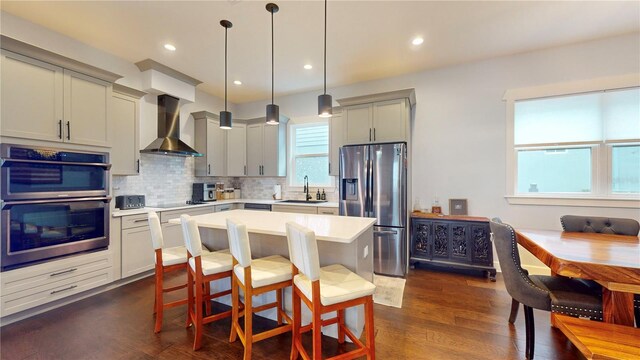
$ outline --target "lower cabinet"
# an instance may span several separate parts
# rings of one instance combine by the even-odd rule
[[[308,206],[288,205],[274,204],[271,211],[278,212],[298,213],[309,214],[337,215],[339,215],[338,208]]]
[[[113,281],[113,259],[111,251],[105,250],[83,255],[81,255],[9,271],[2,273],[1,282],[2,295],[0,299],[0,316],[6,316],[76,294],[109,283]]]
[[[494,282],[496,271],[493,265],[493,252],[488,219],[481,218],[456,216],[448,217],[416,216],[412,215],[411,222],[411,254],[410,261],[411,265],[424,264],[442,268],[465,269],[484,271]]]

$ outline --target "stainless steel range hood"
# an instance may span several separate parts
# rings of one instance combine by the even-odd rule
[[[180,133],[179,105],[179,99],[166,94],[158,96],[158,138],[140,152],[145,153],[164,155],[188,157],[199,156],[204,156],[192,148],[179,139]]]

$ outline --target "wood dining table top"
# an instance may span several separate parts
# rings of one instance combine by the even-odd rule
[[[596,233],[569,232],[549,230],[523,230],[516,230],[518,242],[557,274],[565,276],[596,280],[602,283],[610,283],[619,290],[625,290],[622,284],[630,285],[626,288],[630,293],[640,289],[640,239],[636,236],[615,235]]]

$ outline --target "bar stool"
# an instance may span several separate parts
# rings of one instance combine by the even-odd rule
[[[330,359],[352,359],[366,355],[367,359],[375,359],[374,321],[373,314],[373,294],[376,286],[339,264],[331,265],[320,268],[317,244],[314,232],[295,223],[287,222],[286,229],[293,274],[293,318],[291,359],[297,359],[300,352],[305,360],[310,358],[302,344],[301,337],[302,333],[312,330],[313,334],[313,359],[322,359],[321,340],[321,327],[333,324],[338,324],[338,343],[345,343],[345,333],[358,348]],[[365,323],[366,345],[361,342],[345,325],[344,309],[364,304],[365,312]],[[312,323],[301,327],[301,299],[312,312]],[[322,314],[337,311],[337,316],[329,319],[321,319]]]
[[[254,343],[286,332],[291,331],[292,319],[286,314],[283,304],[283,289],[292,285],[292,270],[291,263],[284,257],[277,255],[252,260],[248,233],[245,225],[227,218],[227,227],[230,249],[233,259],[232,294],[232,318],[230,342],[234,342],[238,335],[245,347],[244,356],[245,360],[251,359],[252,345]],[[276,315],[278,327],[255,334],[252,327],[252,314],[276,307]],[[276,291],[276,301],[259,306],[253,307],[253,296],[264,294],[271,291]],[[238,288],[244,292],[244,311],[240,309],[239,293]],[[240,326],[239,319],[244,315],[244,331]],[[283,324],[283,319],[288,323],[283,326],[279,326]]]
[[[166,303],[164,303],[163,294],[188,287],[186,283],[181,285],[168,288],[163,288],[165,274],[176,271],[187,270],[187,250],[184,246],[180,246],[168,248],[164,248],[164,239],[161,226],[160,221],[156,212],[152,211],[148,213],[148,219],[151,235],[152,243],[155,253],[155,288],[154,311],[156,318],[154,332],[157,333],[161,331],[163,319],[163,313],[164,309],[172,308],[180,305],[187,304],[187,298]],[[203,248],[203,252],[209,253],[208,249]]]
[[[210,282],[226,278],[231,279],[232,267],[232,258],[227,250],[217,251],[206,253],[202,252],[202,243],[196,222],[188,215],[184,214],[180,216],[188,258],[188,315],[187,326],[194,323],[195,335],[193,349],[198,350],[201,346],[203,325],[215,321],[231,316],[231,310],[204,316],[203,305],[206,305],[208,314],[210,310],[210,300],[216,298],[230,294],[232,290],[227,290],[209,295]]]

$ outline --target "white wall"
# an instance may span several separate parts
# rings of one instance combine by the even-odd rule
[[[499,216],[504,221],[520,228],[561,229],[559,218],[565,214],[605,215],[615,217],[640,218],[640,209],[584,207],[508,205],[504,197],[506,190],[506,109],[502,97],[507,89],[640,72],[640,35],[636,33],[628,35],[585,43],[421,72],[402,76],[329,89],[334,99],[389,91],[406,88],[415,88],[417,102],[413,127],[413,150],[412,200],[419,197],[423,207],[430,206],[436,195],[448,213],[448,198],[468,198],[470,214],[489,217]],[[292,117],[304,116],[316,113],[318,91],[276,98],[282,113]],[[239,105],[239,117],[253,117],[263,113],[265,101]],[[521,251],[524,261],[532,271],[545,271],[540,262]]]

